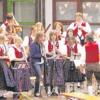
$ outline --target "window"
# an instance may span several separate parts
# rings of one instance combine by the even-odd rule
[[[100,27],[100,0],[54,0],[53,7],[53,21],[59,21],[63,23],[66,27],[72,22],[75,20],[75,13],[79,11],[79,12],[83,12],[84,20],[88,21],[91,25],[92,29],[95,30]]]
[[[96,30],[96,29],[100,27],[100,2],[92,2],[88,1],[90,2],[86,1],[88,2],[83,2],[82,7],[83,7],[83,11],[85,20],[91,23],[92,27],[92,29]]]
[[[21,24],[23,28],[23,32],[22,36],[24,36],[30,32],[30,28],[34,23],[36,20],[36,4],[35,6],[36,0],[16,0],[14,3],[14,12],[16,20]]]
[[[75,14],[76,10],[77,12],[77,7],[76,2],[57,2],[56,5],[56,19],[59,20],[67,20],[65,19],[70,20],[74,20]],[[70,13],[70,11],[71,11],[71,12]]]
[[[0,23],[1,25],[4,19],[5,19],[5,15],[7,11],[6,2],[6,0],[0,0]]]
[[[3,3],[4,2],[0,1],[0,22],[4,21],[3,20]]]
[[[13,8],[15,9],[13,9],[15,16],[16,20],[21,24],[23,28],[23,32],[22,37],[23,37],[29,33],[30,31],[31,26],[35,23],[35,22],[40,21],[44,23],[44,19],[45,15],[44,14],[45,0],[14,0],[14,4]]]

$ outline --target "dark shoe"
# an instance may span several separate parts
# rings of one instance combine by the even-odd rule
[[[52,94],[50,95],[54,96],[58,96],[58,93],[52,92]]]

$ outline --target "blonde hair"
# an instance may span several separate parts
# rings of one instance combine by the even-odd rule
[[[5,40],[5,35],[1,34],[0,35],[0,44],[4,44]]]
[[[76,15],[77,16],[83,17],[83,14],[81,12],[77,12]]]
[[[42,22],[37,22],[35,25],[37,29],[37,32],[44,32],[44,28]],[[39,29],[38,31],[40,25],[41,27],[40,31]]]
[[[63,32],[63,24],[60,22],[54,22],[54,28],[55,30],[57,25],[59,25],[61,28],[61,32]]]
[[[34,25],[31,26],[31,31],[29,35],[31,35],[33,30],[34,30],[36,34],[37,29],[36,31],[36,26]]]
[[[4,32],[3,31],[3,30],[0,26],[0,33]]]
[[[3,40],[5,40],[5,36],[2,34],[0,34],[0,41]]]
[[[15,36],[14,39],[14,43],[17,43],[18,42],[22,43],[22,38],[18,36]]]
[[[52,30],[49,34],[49,39],[52,40],[51,38],[54,34],[56,37],[56,41],[57,39],[57,34],[55,30]]]

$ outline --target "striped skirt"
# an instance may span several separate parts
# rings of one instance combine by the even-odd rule
[[[44,69],[44,73],[45,71],[44,76],[45,76],[44,79],[46,80],[44,80],[46,85],[59,86],[63,86],[64,84],[64,79],[63,66],[63,59],[54,59],[56,60],[52,59],[48,59],[46,63],[47,63]]]
[[[12,68],[15,81],[16,85],[16,91],[28,91],[30,88],[30,69],[29,65],[25,62],[15,62],[14,67]]]

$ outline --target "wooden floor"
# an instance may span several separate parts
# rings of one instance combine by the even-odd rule
[[[100,100],[100,96],[89,95],[84,93],[77,92],[67,93],[63,93],[58,96],[49,96],[49,97],[44,95],[43,97],[35,97],[31,95],[32,96],[28,96],[28,94],[24,92],[23,91],[22,96],[19,100],[69,100],[69,98],[73,98],[73,100],[75,99],[76,100],[77,97],[77,100]],[[66,97],[66,98],[65,99],[65,97]]]
[[[19,99],[13,99],[15,98],[11,99],[12,98],[6,100],[70,100],[66,98],[68,97],[65,98],[65,95],[63,95],[62,93],[58,96],[47,96],[46,93],[45,89],[42,87],[41,89],[41,93],[42,97],[34,97],[33,93],[34,95],[34,89],[29,90],[31,91],[18,93],[20,95],[16,97],[19,97]],[[77,84],[73,84],[75,85],[74,88],[72,86],[74,85],[70,83],[71,84],[66,84],[67,86],[68,87],[64,86],[66,87],[65,90],[65,91],[69,91],[70,88],[71,92],[66,92],[64,92],[68,94],[65,94],[68,96],[70,95],[67,93],[76,93],[77,94],[71,94],[71,98],[73,97],[72,95],[74,95],[74,97],[76,96],[83,97],[85,95],[86,98],[89,97],[90,97],[89,99],[78,99],[77,100],[100,100],[100,94],[99,96],[98,94],[99,97],[95,96],[97,97],[91,96],[93,97],[90,96],[86,90],[86,89],[81,88],[77,88]],[[74,92],[71,91],[74,90]],[[96,99],[93,98],[98,98]],[[91,98],[93,99],[91,99],[90,98]]]
[[[33,100],[66,100],[65,97],[59,96],[55,97],[47,97],[37,98],[33,98]]]
[[[23,92],[21,98],[21,100],[66,100],[64,96],[61,95],[57,96],[48,96],[44,95],[41,97],[35,97],[31,95],[32,96],[27,96],[29,95],[25,92]]]

